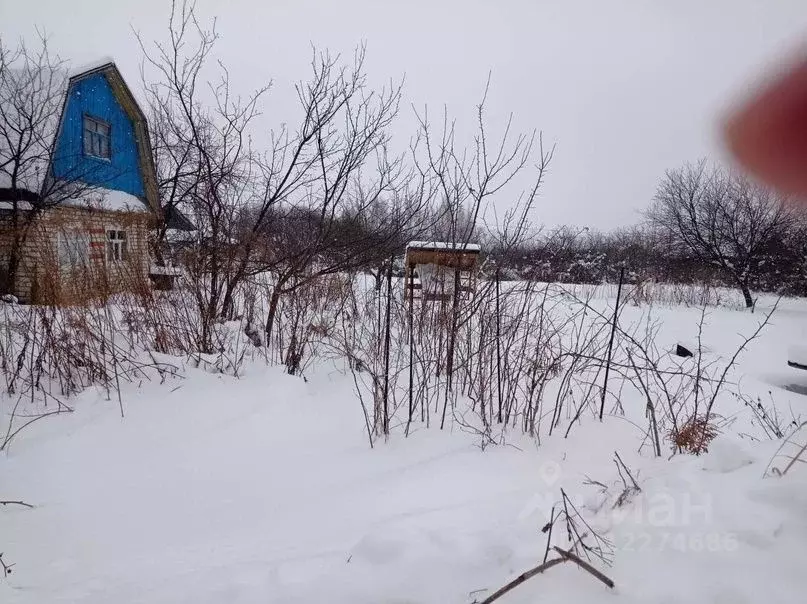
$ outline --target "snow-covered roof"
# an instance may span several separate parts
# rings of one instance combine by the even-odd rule
[[[79,65],[73,68],[69,72],[69,78],[73,78],[88,72],[96,70],[109,64],[114,64],[114,59],[108,56],[104,56],[94,61]]]
[[[30,202],[23,200],[17,202],[17,209],[21,211],[29,211],[34,208]],[[10,211],[14,210],[14,206],[12,201],[0,201],[0,211]]]
[[[174,230],[193,232],[196,228],[192,221],[181,211],[173,204],[169,204],[163,211],[163,217],[169,231]]]
[[[480,252],[482,247],[478,244],[468,243],[469,244],[433,241],[410,241],[407,245],[407,249],[443,249],[460,250],[470,252]]]
[[[39,178],[34,179],[30,178],[18,178],[16,185],[16,190],[28,193],[35,193],[40,190],[41,183],[39,182]],[[5,172],[0,172],[0,189],[4,189],[6,191],[12,191],[12,180],[9,174]]]
[[[31,210],[33,207],[31,202],[39,199],[38,193],[25,186],[25,183],[18,182],[15,189],[11,187],[11,178],[6,172],[0,172],[0,211],[14,210],[13,202],[16,198],[18,209],[24,211]]]
[[[101,189],[94,189],[84,194],[79,198],[70,199],[63,202],[64,205],[80,207],[87,207],[109,211],[134,212],[146,212],[150,211],[146,203],[136,196],[119,190]]]

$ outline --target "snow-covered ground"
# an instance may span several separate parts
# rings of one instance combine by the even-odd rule
[[[36,507],[8,506],[0,510],[0,548],[14,572],[0,583],[0,603],[284,603],[333,602],[363,604],[471,604],[542,561],[547,537],[541,531],[563,489],[595,529],[613,543],[613,566],[594,564],[617,583],[613,591],[573,565],[562,565],[535,577],[501,598],[503,604],[540,602],[703,603],[799,602],[807,589],[804,559],[807,549],[807,474],[798,464],[784,477],[762,477],[780,441],[755,440],[743,405],[724,402],[717,412],[734,420],[714,442],[708,455],[653,458],[648,448],[638,451],[644,432],[632,420],[645,416],[642,400],[625,400],[626,417],[607,416],[602,423],[588,416],[564,438],[564,429],[538,442],[513,433],[504,445],[479,448],[479,438],[452,424],[450,429],[417,427],[408,439],[399,431],[370,450],[351,376],[324,362],[308,371],[307,381],[256,361],[238,379],[185,366],[185,377],[124,387],[124,420],[116,402],[97,390],[85,391],[75,402],[76,412],[39,422],[24,431],[0,458],[0,499],[22,499]],[[807,372],[787,367],[787,348],[807,330],[807,300],[788,300],[739,362],[743,391],[773,402],[785,418],[807,416]],[[715,355],[729,355],[762,317],[767,300],[754,313],[712,308],[703,340]],[[662,322],[658,347],[696,338],[698,308],[658,308],[653,311]],[[613,506],[622,488],[614,461],[616,450],[636,477],[642,491],[620,507]]]

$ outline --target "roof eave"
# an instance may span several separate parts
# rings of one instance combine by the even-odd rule
[[[105,71],[111,68],[117,69],[115,63],[110,61],[98,65],[84,71],[71,75],[68,79],[68,84],[72,83],[76,81],[97,73]]]

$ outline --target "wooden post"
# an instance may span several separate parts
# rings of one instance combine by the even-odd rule
[[[408,302],[409,314],[408,320],[409,335],[408,339],[409,343],[409,376],[408,409],[408,418],[405,433],[408,436],[411,423],[413,418],[414,408],[413,399],[414,377],[414,269],[407,263],[407,269],[405,286],[408,286],[408,294],[409,298]]]
[[[445,421],[449,393],[453,393],[453,367],[455,343],[458,324],[459,291],[460,285],[460,272],[459,268],[454,268],[454,285],[452,309],[452,313],[451,330],[449,336],[449,342],[447,354],[447,386],[441,421],[441,429],[443,429]]]
[[[384,434],[389,436],[389,411],[388,407],[389,381],[390,348],[391,330],[391,312],[392,290],[392,271],[393,259],[390,258],[387,270],[387,298],[385,322],[385,342],[384,347],[385,364],[383,401],[384,423]]]
[[[496,369],[497,373],[498,414],[497,419],[498,423],[502,424],[502,407],[503,405],[501,379],[501,346],[500,342],[501,336],[500,295],[500,270],[497,266],[495,277],[496,307],[496,353],[497,365]]]

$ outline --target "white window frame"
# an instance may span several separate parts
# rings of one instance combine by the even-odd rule
[[[90,238],[88,233],[80,231],[68,231],[64,232],[60,231],[57,235],[57,257],[59,265],[61,269],[72,269],[86,266],[89,261]]]
[[[114,227],[107,227],[105,230],[105,257],[107,262],[114,263],[125,262],[128,258],[129,253],[128,246],[129,237],[126,229]]]
[[[83,127],[83,151],[85,155],[98,159],[107,160],[111,160],[112,149],[111,140],[111,125],[107,122],[98,118],[85,114],[83,117],[82,129]]]

